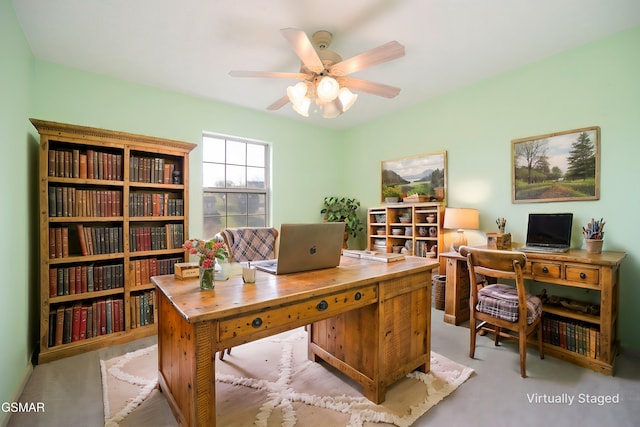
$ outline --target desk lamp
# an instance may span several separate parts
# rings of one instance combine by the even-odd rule
[[[477,209],[467,208],[446,208],[445,211],[443,228],[448,229],[457,229],[457,233],[452,242],[452,250],[457,252],[461,246],[467,245],[467,240],[464,234],[464,229],[475,230],[479,229],[479,215]]]

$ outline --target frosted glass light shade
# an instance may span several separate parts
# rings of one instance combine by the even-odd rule
[[[342,114],[342,106],[337,98],[331,102],[321,103],[323,113],[322,114],[323,118],[333,118],[337,117]]]
[[[324,103],[330,102],[336,99],[338,95],[339,89],[339,85],[337,81],[331,77],[327,76],[321,78],[317,85],[316,92],[319,100]]]
[[[307,92],[307,85],[303,82],[299,82],[293,86],[289,86],[287,89],[287,95],[291,103],[295,104],[301,101],[305,96]]]
[[[354,104],[358,97],[358,95],[352,93],[348,88],[344,87],[339,90],[338,98],[342,106],[342,111],[345,112]]]
[[[292,108],[299,114],[305,117],[309,117],[309,110],[311,103],[310,99],[305,96],[295,102],[292,102]]]

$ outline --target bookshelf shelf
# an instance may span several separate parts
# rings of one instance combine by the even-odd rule
[[[40,289],[40,339],[38,361],[42,363],[155,334],[155,288],[150,282],[149,276],[172,273],[174,264],[185,260],[185,253],[181,246],[188,229],[188,181],[189,155],[195,144],[88,127],[31,119],[40,136]],[[134,211],[131,203],[144,200],[149,202],[150,211]],[[153,229],[153,247],[146,237],[138,228]],[[136,251],[135,244],[146,250]]]

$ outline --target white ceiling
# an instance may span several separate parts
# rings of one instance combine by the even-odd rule
[[[630,0],[252,0],[13,0],[14,8],[34,55],[39,59],[161,88],[261,111],[336,129],[345,129],[425,101],[429,99],[616,32],[640,23],[640,0]],[[331,48],[345,59],[395,39],[406,47],[405,57],[355,73],[353,77],[400,87],[402,91],[398,97],[390,100],[363,93],[348,112],[335,119],[323,119],[318,113],[305,119],[286,106],[276,112],[267,112],[264,108],[284,95],[291,80],[275,79],[231,78],[229,70],[245,70],[299,72],[299,61],[279,30],[288,27],[302,29],[309,35],[322,28],[335,34]]]

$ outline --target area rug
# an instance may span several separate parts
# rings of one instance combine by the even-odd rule
[[[217,424],[226,427],[255,425],[261,427],[281,426],[285,427],[302,426],[306,427],[347,426],[351,427],[410,426],[422,415],[457,388],[473,374],[473,370],[450,360],[434,352],[431,353],[431,369],[430,373],[412,372],[389,388],[384,403],[376,405],[362,396],[361,387],[326,364],[310,362],[307,358],[307,334],[302,328],[233,348],[230,355],[226,355],[223,361],[216,360]],[[105,426],[115,427],[150,394],[157,383],[157,345],[101,362],[104,396]]]

